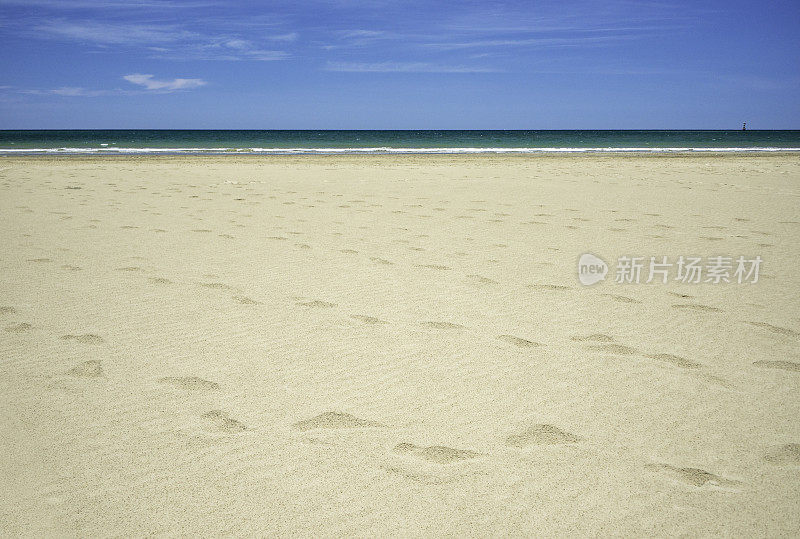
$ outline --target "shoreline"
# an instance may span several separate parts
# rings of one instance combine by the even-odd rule
[[[338,153],[332,154],[310,153],[293,153],[289,154],[233,152],[229,153],[107,153],[89,154],[85,153],[9,154],[0,154],[0,163],[20,161],[42,162],[65,161],[74,162],[82,160],[89,161],[108,161],[129,159],[138,161],[203,160],[233,163],[240,159],[249,162],[260,160],[269,161],[288,161],[292,159],[307,161],[318,159],[323,161],[342,160],[360,161],[373,159],[377,161],[422,159],[428,161],[442,160],[459,161],[482,161],[507,159],[516,161],[556,159],[562,160],[577,159],[591,160],[632,159],[675,159],[696,158],[701,159],[714,158],[718,159],[767,158],[800,158],[800,150],[772,151],[644,152],[595,152],[487,153]]]
[[[85,148],[40,148],[22,149],[0,148],[0,156],[96,155],[100,156],[139,155],[179,155],[202,156],[207,155],[220,156],[243,155],[313,155],[328,156],[351,155],[551,155],[616,154],[702,154],[700,155],[737,153],[752,154],[800,154],[800,147],[719,147],[698,148],[686,147],[633,147],[627,148],[575,147],[553,148],[544,148],[340,148],[229,148],[131,148],[109,149]]]

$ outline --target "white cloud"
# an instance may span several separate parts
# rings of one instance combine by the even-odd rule
[[[28,88],[17,88],[8,86],[8,88],[19,94],[41,96],[54,95],[68,97],[94,97],[112,95],[121,95],[131,93],[120,89],[104,90],[90,89],[79,87],[64,86],[52,89]]]
[[[126,0],[121,2],[117,0],[67,0],[0,0],[0,5],[18,5],[26,7],[33,7],[64,10],[87,9],[113,9],[126,10],[142,8],[155,9],[190,9],[213,5],[212,3],[203,1],[193,2],[185,0],[176,1],[160,0]]]
[[[247,58],[254,60],[263,61],[267,61],[282,60],[287,59],[289,55],[285,52],[281,51],[269,50],[254,49],[247,52]]]
[[[127,81],[143,87],[142,89],[125,89],[121,88],[103,89],[96,89],[74,86],[64,86],[50,89],[34,88],[19,88],[12,86],[0,86],[0,91],[5,90],[20,94],[43,96],[81,97],[124,96],[171,92],[181,90],[195,88],[207,84],[201,79],[186,79],[178,78],[170,80],[159,80],[148,74],[132,74],[122,77]]]
[[[386,33],[385,32],[372,30],[356,29],[358,30],[351,30],[341,31],[340,34],[343,38],[370,38],[382,36]]]
[[[597,46],[625,40],[634,39],[638,37],[633,35],[611,35],[609,36],[589,36],[567,37],[539,38],[517,39],[486,40],[482,40],[467,42],[451,42],[431,43],[425,44],[426,47],[435,48],[441,50],[453,50],[474,48],[497,47],[518,47],[522,46],[541,47],[577,47],[587,45]]]
[[[231,39],[223,44],[229,48],[242,50],[251,48],[251,44],[249,41],[241,39]]]
[[[260,48],[253,41],[237,38],[233,39],[217,39],[208,44],[196,46],[193,52],[198,58],[232,60],[247,59],[267,61],[284,59],[289,55],[283,51],[271,50],[267,50]]]
[[[327,71],[350,72],[417,72],[440,73],[480,73],[497,72],[498,69],[478,67],[443,65],[424,62],[391,62],[369,63],[337,62],[329,62],[325,68]]]
[[[73,21],[61,19],[49,19],[32,27],[35,37],[63,40],[72,40],[84,43],[98,45],[100,49],[90,52],[115,51],[114,46],[127,47],[142,47],[151,52],[153,58],[177,60],[222,60],[226,61],[245,60],[266,61],[283,60],[290,56],[286,51],[272,50],[273,46],[287,46],[299,38],[296,32],[263,36],[257,41],[245,39],[236,34],[205,34],[187,30],[174,24],[137,24],[84,21]]]
[[[292,42],[298,40],[299,35],[296,31],[288,33],[270,36],[267,39],[274,41],[287,42]]]
[[[55,20],[34,26],[35,31],[41,34],[87,42],[92,42],[104,45],[139,45],[145,43],[167,43],[199,37],[196,33],[181,30],[173,26],[161,25],[116,24],[87,22],[74,22]]]
[[[49,91],[51,93],[57,95],[73,97],[95,97],[108,94],[108,91],[98,90],[91,90],[80,87],[61,87]]]
[[[159,91],[166,92],[179,90],[196,88],[208,84],[203,79],[188,79],[178,78],[170,80],[161,80],[155,79],[153,74],[130,74],[122,77],[127,81],[142,86],[147,90],[152,91]]]
[[[352,48],[360,48],[372,46],[381,41],[404,41],[407,43],[413,41],[416,36],[388,33],[383,31],[359,29],[353,30],[344,30],[336,32],[337,39],[336,43],[320,45],[323,49],[330,50]]]

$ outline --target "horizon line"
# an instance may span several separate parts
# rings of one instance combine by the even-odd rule
[[[9,131],[355,131],[423,131],[531,131],[739,131],[800,131],[800,127],[794,128],[749,128],[745,130],[741,128],[654,128],[650,127],[646,128],[461,128],[328,128],[148,128],[101,128],[0,128],[0,132]]]

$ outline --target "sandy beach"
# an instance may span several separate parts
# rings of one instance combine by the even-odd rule
[[[0,362],[0,500],[0,534],[5,536],[214,535],[370,536],[685,535],[790,536],[800,534],[800,157],[796,154],[710,154],[696,155],[35,157],[0,157]],[[762,258],[758,282],[683,283],[672,274],[663,282],[617,284],[613,273],[619,257],[733,257]],[[611,266],[606,281],[587,287],[578,281],[577,259],[592,252]]]

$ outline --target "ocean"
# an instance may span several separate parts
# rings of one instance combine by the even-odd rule
[[[254,153],[261,154],[317,154],[368,153],[381,154],[404,153],[535,153],[558,152],[609,152],[764,151],[800,151],[800,130],[478,130],[0,130],[0,155],[19,154],[183,154],[187,153],[222,154]]]

